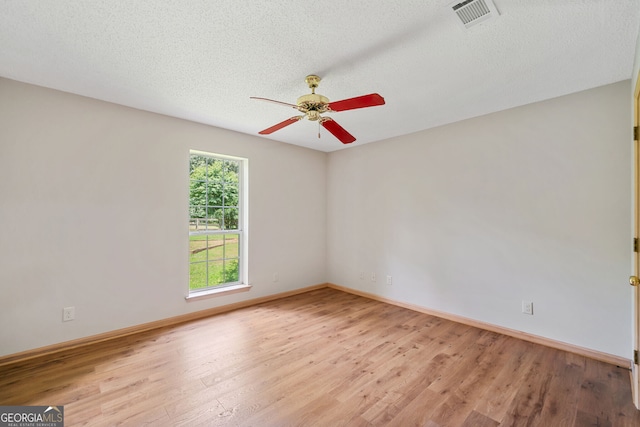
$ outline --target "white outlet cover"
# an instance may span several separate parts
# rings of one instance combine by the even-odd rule
[[[71,321],[75,319],[75,307],[67,307],[63,308],[63,321]]]

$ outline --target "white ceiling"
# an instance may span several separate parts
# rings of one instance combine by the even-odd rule
[[[640,0],[493,0],[501,16],[465,30],[447,0],[355,1],[239,0],[0,0],[0,76],[253,135],[297,113],[283,106],[249,99],[252,95],[291,103],[310,91],[303,80],[307,74],[319,74],[323,79],[317,92],[334,101],[375,92],[387,99],[384,106],[335,113],[331,116],[357,138],[352,147],[631,78],[640,14]],[[324,151],[333,151],[345,147],[323,129],[319,140],[317,122],[301,121],[268,136],[272,139]]]

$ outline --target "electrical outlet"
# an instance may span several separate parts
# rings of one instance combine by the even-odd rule
[[[373,272],[371,274],[371,280],[372,282],[376,282],[376,274],[377,273]]]
[[[360,280],[364,280],[365,278],[365,272],[363,271],[361,272],[360,273]]]
[[[386,280],[386,284],[388,285],[392,285],[392,276],[388,275],[387,274]]]
[[[75,307],[67,307],[63,308],[63,322],[71,321],[75,319]]]
[[[277,272],[273,274],[273,278],[272,281],[274,282],[278,282],[279,278],[279,276]]]
[[[524,301],[523,299],[522,304],[522,313],[525,314],[529,315],[533,315],[533,303],[530,301]]]

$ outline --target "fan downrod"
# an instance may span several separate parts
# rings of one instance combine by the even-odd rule
[[[315,94],[315,90],[318,86],[321,79],[319,76],[315,75],[309,75],[305,78],[305,82],[309,85],[307,86],[312,90],[312,94]]]

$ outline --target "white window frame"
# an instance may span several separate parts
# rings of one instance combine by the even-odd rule
[[[238,163],[239,167],[238,174],[239,195],[238,200],[238,228],[231,230],[216,230],[194,231],[189,230],[188,241],[192,235],[216,235],[237,234],[239,239],[238,261],[239,265],[238,273],[239,273],[238,281],[226,283],[195,290],[190,290],[190,268],[191,260],[187,258],[188,269],[187,276],[187,291],[186,300],[195,300],[215,296],[220,296],[238,292],[248,291],[251,287],[248,281],[248,159],[244,158],[215,153],[196,150],[189,150],[189,167],[192,155],[207,157],[219,160],[230,160]],[[188,196],[187,213],[190,221],[189,209],[191,206],[189,194]],[[187,189],[190,189],[191,178],[189,174],[187,177]]]

